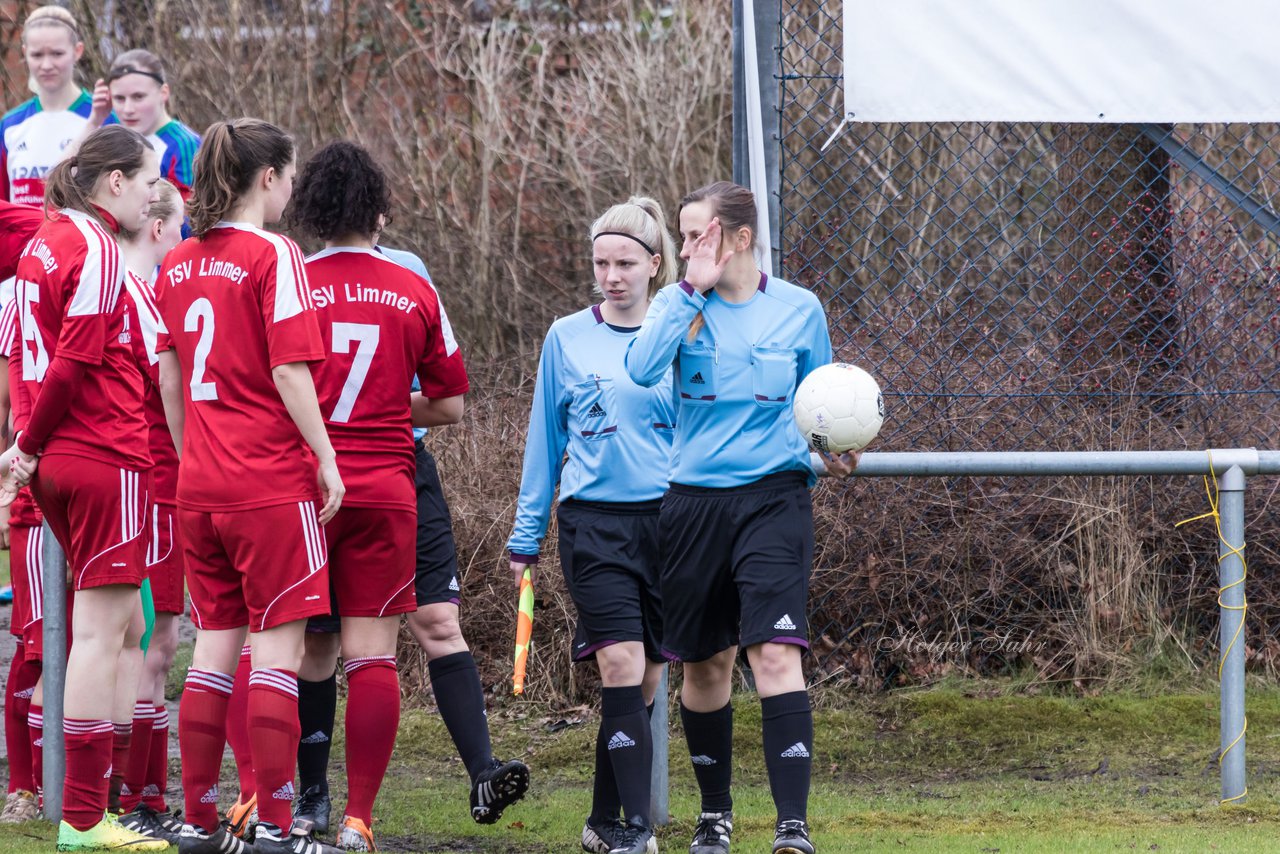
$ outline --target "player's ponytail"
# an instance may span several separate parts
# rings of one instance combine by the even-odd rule
[[[709,203],[712,217],[719,217],[722,234],[734,232],[743,227],[750,228],[752,235],[751,247],[755,249],[757,214],[754,195],[748,188],[730,182],[720,181],[693,190],[680,201],[680,210],[689,204],[705,201]],[[687,340],[693,341],[706,321],[700,312],[690,324]]]
[[[592,224],[590,231],[592,241],[601,234],[610,232],[629,235],[649,251],[660,256],[661,260],[657,270],[648,283],[648,298],[652,299],[663,285],[676,281],[678,254],[666,224],[665,216],[659,203],[649,197],[633,196],[627,202],[612,206]]]
[[[142,135],[121,125],[108,125],[93,132],[84,141],[76,154],[63,160],[48,173],[45,179],[45,211],[68,209],[84,212],[106,225],[91,200],[100,180],[118,169],[127,178],[133,178],[144,165],[145,151],[154,147]]]
[[[205,133],[194,164],[194,185],[188,204],[191,233],[200,238],[226,217],[252,187],[257,176],[267,167],[282,172],[294,160],[294,143],[292,137],[274,124],[255,118],[241,118],[213,123]]]

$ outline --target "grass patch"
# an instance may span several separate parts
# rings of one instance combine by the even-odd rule
[[[1275,771],[1280,768],[1280,689],[1251,690],[1248,762],[1253,786],[1246,806],[1223,808],[1218,805],[1217,697],[1210,693],[1157,697],[1114,695],[1095,697],[991,696],[951,687],[861,699],[845,708],[819,711],[811,813],[816,840],[822,852],[1095,852],[1125,850],[1180,852],[1261,850],[1258,842],[1280,831],[1280,800]],[[468,819],[466,777],[440,718],[426,709],[405,710],[390,774],[377,803],[375,831],[382,851],[526,853],[573,851],[589,805],[594,736],[598,718],[587,709],[551,710],[524,703],[494,709],[490,717],[499,755],[523,757],[534,771],[534,787],[525,802],[512,808],[496,827],[479,827]],[[768,850],[773,812],[760,745],[760,703],[751,695],[735,697],[735,851]],[[676,717],[671,742],[670,825],[659,829],[663,850],[680,851],[687,845],[697,807],[696,788]],[[19,829],[0,826],[0,851],[48,851],[52,828],[39,824]],[[341,810],[344,771],[340,733],[334,745],[335,810]],[[235,794],[230,764],[224,772],[224,797]]]

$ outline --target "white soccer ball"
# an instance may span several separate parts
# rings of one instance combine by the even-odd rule
[[[854,365],[842,363],[833,363],[818,368],[808,374],[799,387],[794,398],[794,416],[800,431],[812,450],[839,453],[862,450],[876,438],[882,425],[885,411],[882,393],[876,380],[864,370]]]

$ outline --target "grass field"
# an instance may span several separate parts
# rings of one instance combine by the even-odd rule
[[[1249,766],[1252,784],[1247,805],[1228,808],[1218,806],[1217,697],[1211,693],[1159,697],[1117,696],[1058,698],[943,688],[860,700],[847,709],[819,712],[811,819],[821,852],[1120,852],[1280,851],[1280,689],[1260,688],[1250,691]],[[444,852],[572,852],[588,806],[594,718],[586,709],[558,711],[525,704],[496,710],[490,717],[502,756],[523,756],[535,773],[532,794],[494,827],[480,828],[468,820],[465,777],[438,716],[421,709],[404,715],[391,773],[378,802],[375,831],[383,851]],[[735,699],[735,853],[768,851],[772,812],[759,744],[759,705],[752,696]],[[659,832],[664,851],[685,851],[697,806],[693,779],[678,731],[671,742],[671,824]],[[52,828],[42,823],[24,829],[0,828],[0,850],[17,853],[51,850]],[[333,779],[340,810],[341,764],[335,760]],[[224,776],[224,794],[231,796],[235,784]]]

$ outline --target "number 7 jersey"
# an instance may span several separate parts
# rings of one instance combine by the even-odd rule
[[[417,510],[412,478],[415,470],[409,392],[413,376],[419,377],[423,394],[430,399],[463,395],[470,386],[461,355],[432,283],[374,250],[337,246],[308,257],[306,265],[311,297],[316,307],[328,358],[312,368],[322,414],[337,454],[346,492],[343,505]]]
[[[179,507],[206,512],[250,509],[317,498],[316,461],[287,411],[272,378],[272,369],[283,364],[323,360],[324,351],[299,248],[289,239],[246,224],[221,222],[201,239],[188,238],[165,257],[156,284],[156,299],[166,330],[158,336],[157,351],[175,350],[181,365],[185,418],[177,498]]]

